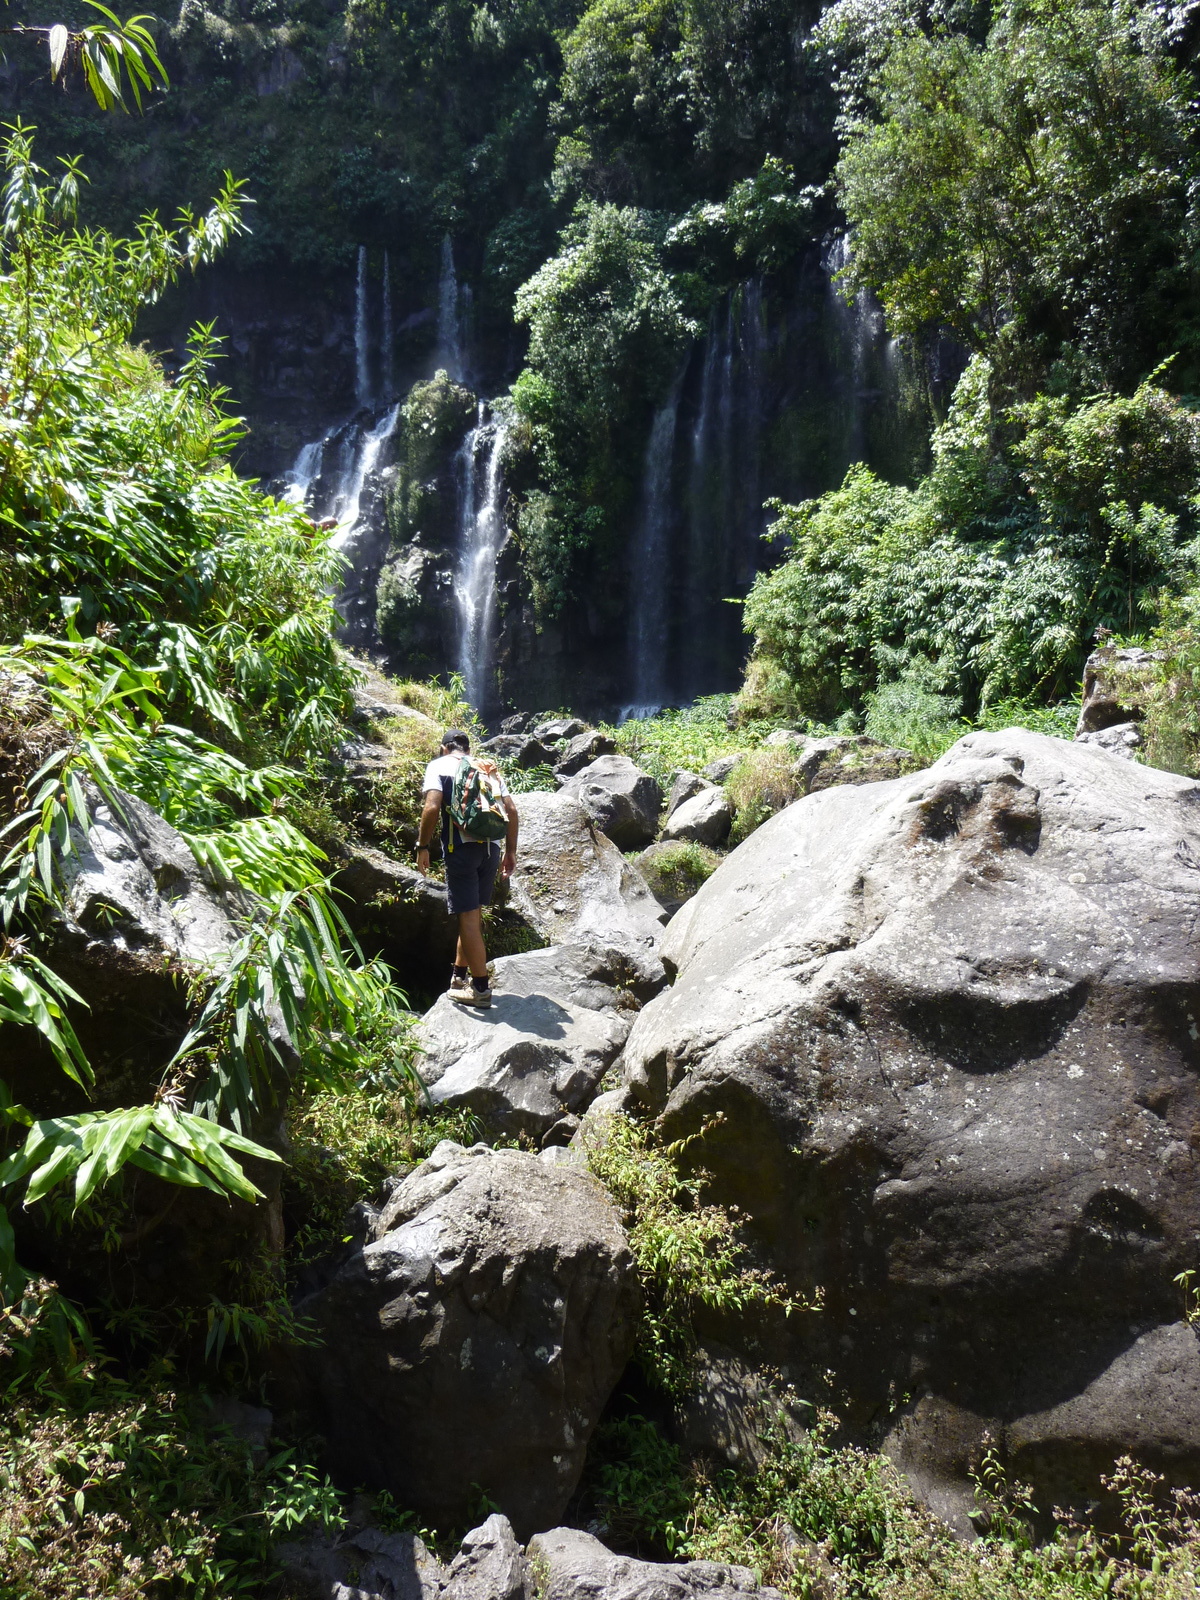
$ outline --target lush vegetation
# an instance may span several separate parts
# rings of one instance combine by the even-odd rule
[[[1098,631],[1137,640],[1158,624],[1166,597],[1191,591],[1200,471],[1200,420],[1175,385],[1194,385],[1195,216],[1189,207],[1198,162],[1188,100],[1193,91],[1170,20],[1148,6],[1006,4],[926,22],[902,6],[883,8],[870,19],[847,0],[827,13],[819,34],[839,67],[841,150],[833,179],[854,240],[842,282],[879,296],[894,330],[918,341],[944,328],[975,353],[932,440],[932,471],[915,486],[895,486],[858,465],[836,491],[780,510],[772,534],[788,546],[784,562],[757,582],[745,612],[756,645],[745,703],[829,717],[848,714],[872,727],[919,703],[933,728],[1008,699],[1050,703],[1070,694]]]

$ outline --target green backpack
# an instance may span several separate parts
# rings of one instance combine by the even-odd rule
[[[468,842],[498,840],[506,835],[508,824],[507,811],[504,804],[500,774],[495,764],[464,754],[454,777],[449,808],[451,821]],[[453,830],[449,845],[453,849]]]

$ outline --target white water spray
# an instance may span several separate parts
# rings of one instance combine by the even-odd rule
[[[501,417],[485,422],[485,405],[480,401],[476,425],[467,436],[460,452],[460,555],[456,597],[460,622],[459,669],[465,682],[467,701],[480,710],[495,702],[494,657],[497,600],[496,559],[504,537],[502,462],[507,426]]]

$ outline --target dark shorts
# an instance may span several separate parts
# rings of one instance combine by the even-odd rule
[[[449,913],[453,915],[478,909],[487,905],[490,901],[496,876],[501,860],[500,844],[483,842],[469,843],[459,842],[445,856],[445,873]]]

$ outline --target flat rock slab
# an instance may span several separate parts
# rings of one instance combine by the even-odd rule
[[[509,905],[549,944],[587,943],[626,946],[642,952],[649,970],[658,966],[654,952],[665,915],[639,873],[595,826],[579,801],[562,791],[556,794],[538,792],[520,795],[517,800],[521,820],[517,866],[511,882]]]
[[[754,1594],[768,1600],[782,1600],[779,1590],[761,1586],[752,1572],[744,1567],[704,1561],[672,1564],[643,1561],[610,1552],[598,1539],[578,1529],[560,1527],[532,1538],[527,1552],[536,1583],[538,1600],[692,1600],[703,1595],[708,1600],[729,1600]]]
[[[388,1490],[399,1504],[461,1526],[481,1490],[525,1536],[560,1519],[577,1485],[591,1433],[632,1351],[640,1305],[637,1271],[618,1214],[599,1182],[576,1165],[553,1165],[530,1153],[444,1143],[396,1188],[375,1224],[373,1239],[351,1257],[326,1286],[298,1303],[297,1314],[313,1321],[323,1343],[316,1349],[289,1348],[278,1353],[277,1384],[285,1402],[305,1411],[327,1442],[326,1465],[340,1483]]]
[[[798,1289],[825,1288],[824,1313],[780,1334],[772,1358],[802,1387],[828,1366],[849,1398],[847,1421],[864,1427],[896,1391],[987,1420],[1002,1450],[1023,1450],[1043,1501],[1078,1506],[1100,1495],[1097,1460],[1125,1447],[1177,1483],[1200,1474],[1200,1411],[1172,1401],[1177,1430],[1141,1433],[1113,1401],[1143,1339],[1178,1322],[1176,1274],[1194,1266],[1200,1215],[1198,1052],[1200,1029],[1200,784],[1081,745],[1016,729],[968,735],[926,771],[890,781],[831,787],[793,803],[737,848],[669,925],[661,949],[676,981],[639,1014],[624,1051],[626,1081],[673,1139],[701,1133],[694,1159],[714,1176],[714,1195],[748,1213],[778,1272]],[[932,1428],[913,1429],[908,1467],[944,1477]],[[968,1493],[965,1457],[953,1470]],[[1053,1418],[1053,1439],[1033,1447]]]
[[[637,987],[648,998],[653,989],[639,982],[638,966],[620,949],[583,946],[561,946],[496,960],[494,966],[492,1007],[486,1011],[463,1006],[444,993],[422,1021],[420,1070],[435,1104],[473,1111],[493,1132],[542,1138],[563,1116],[583,1112],[625,1042],[638,1008]]]

